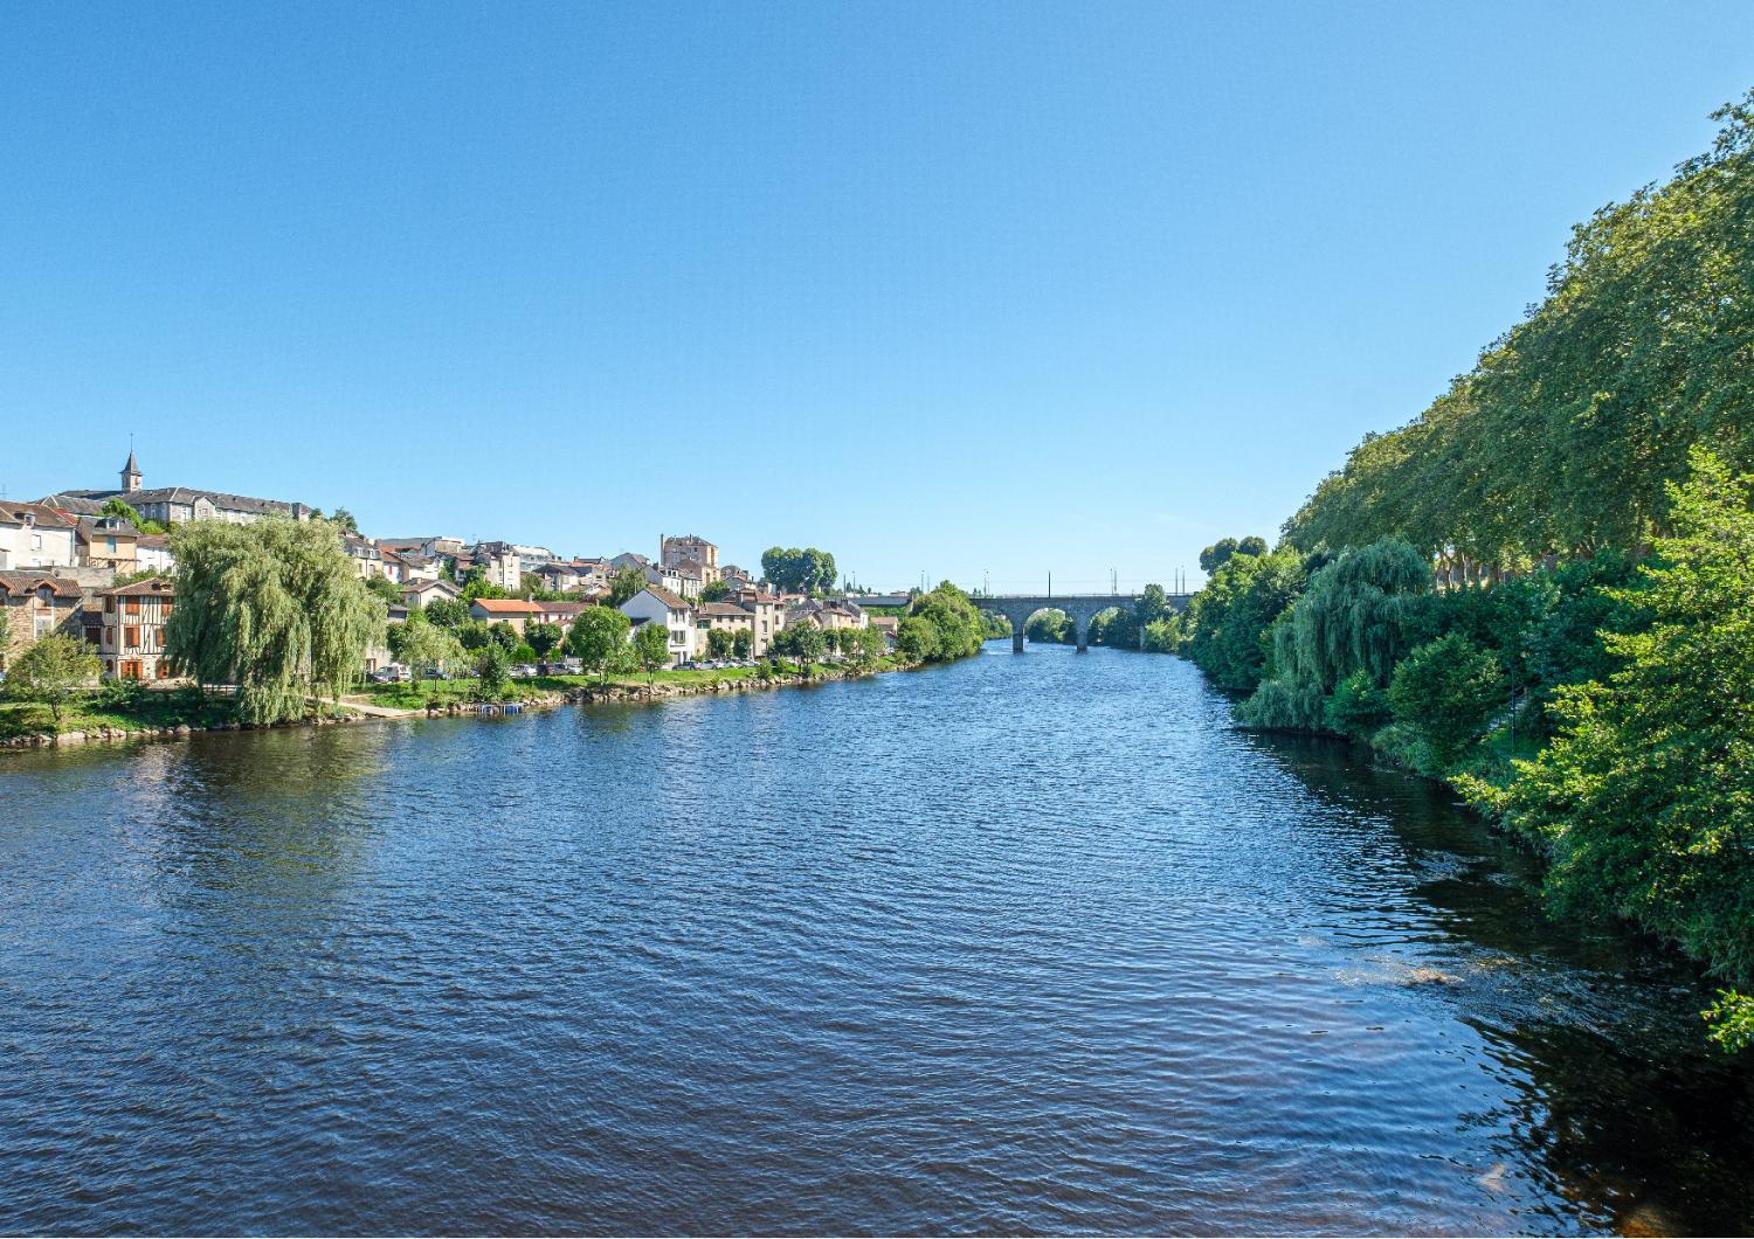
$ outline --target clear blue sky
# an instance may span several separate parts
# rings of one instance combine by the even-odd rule
[[[871,585],[944,577],[1008,587],[1164,580],[1222,534],[1269,535],[1360,435],[1413,416],[1536,298],[1572,224],[1708,145],[1710,110],[1754,84],[1754,4],[791,5],[8,5],[0,15],[0,483],[13,498],[113,482],[133,430],[148,485],[184,483],[352,509],[368,534],[500,537],[584,553],[653,548],[660,532],[700,531],[747,565],[769,544],[820,544]]]

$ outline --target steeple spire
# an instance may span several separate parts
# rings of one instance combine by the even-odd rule
[[[141,490],[143,477],[137,465],[133,444],[133,437],[130,433],[130,443],[128,459],[121,473],[122,490],[127,493],[133,493]]]

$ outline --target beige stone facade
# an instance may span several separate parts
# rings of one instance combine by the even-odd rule
[[[6,616],[6,639],[0,643],[0,670],[4,670],[41,637],[55,633],[73,633],[81,608],[82,590],[74,580],[38,572],[0,572],[0,612]]]

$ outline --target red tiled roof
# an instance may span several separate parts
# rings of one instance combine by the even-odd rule
[[[540,604],[518,599],[500,599],[478,598],[470,605],[479,607],[491,615],[523,615],[540,614],[544,608]]]

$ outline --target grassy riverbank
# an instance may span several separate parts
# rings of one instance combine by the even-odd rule
[[[76,694],[64,707],[58,726],[48,705],[34,702],[0,701],[0,743],[32,736],[117,733],[146,734],[182,727],[199,730],[227,727],[237,721],[235,703],[229,695],[199,693],[190,687],[121,693],[109,688]],[[797,662],[780,662],[767,677],[757,674],[762,668],[729,668],[721,670],[660,670],[649,677],[642,673],[610,675],[611,688],[706,691],[715,686],[758,681],[776,688],[858,674],[849,664],[811,663],[805,675]],[[477,678],[361,686],[346,699],[384,709],[413,711],[474,704],[486,700]],[[602,684],[600,676],[563,675],[514,680],[491,700],[498,702],[527,702],[552,698]],[[306,719],[344,717],[352,713],[345,701],[339,706],[327,702],[311,704]],[[912,665],[888,656],[863,671],[888,672]]]
[[[743,681],[770,681],[776,686],[841,677],[855,672],[851,665],[822,662],[810,664],[807,675],[801,674],[799,663],[782,661],[765,680],[760,667],[713,670],[659,670],[648,676],[643,673],[611,674],[606,682],[613,688],[676,687],[705,690],[716,683],[731,684]],[[368,686],[351,696],[385,708],[416,709],[474,703],[482,700],[480,682],[472,677]],[[590,675],[548,675],[510,681],[507,691],[495,700],[526,701],[604,684],[602,677]],[[908,664],[888,656],[864,670],[875,672],[898,670]]]

